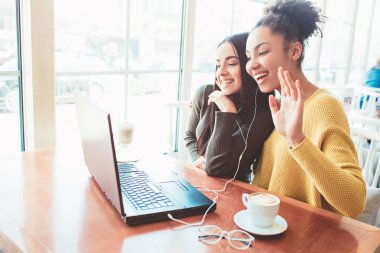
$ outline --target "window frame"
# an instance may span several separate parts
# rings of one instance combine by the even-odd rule
[[[128,75],[136,73],[162,73],[179,72],[178,89],[178,100],[191,100],[191,89],[193,69],[193,52],[192,48],[194,43],[196,5],[202,2],[194,0],[182,0],[183,4],[181,31],[180,60],[178,69],[164,70],[132,70],[128,68],[128,57],[125,57],[126,71],[75,72],[55,73],[54,68],[54,15],[53,0],[37,0],[32,2],[25,0],[16,0],[19,5],[20,12],[17,17],[20,27],[18,33],[20,60],[20,71],[13,71],[0,74],[1,75],[19,75],[21,83],[20,88],[20,100],[20,114],[22,130],[20,134],[25,144],[22,150],[31,150],[55,145],[55,86],[54,77],[66,76],[70,74],[77,75],[95,74],[99,75],[118,74],[125,75],[125,96],[128,91]],[[314,75],[310,78],[316,80],[320,69],[320,60],[323,43],[320,38],[314,52],[316,56],[311,70]],[[181,150],[178,146],[179,140],[185,131],[187,115],[180,116],[177,111],[176,145],[175,150]],[[365,55],[366,66],[368,66],[370,38],[375,31],[372,16]],[[345,78],[344,87],[348,81],[352,58],[352,52],[348,53],[346,59],[347,64]],[[349,50],[353,48],[356,20],[356,15],[353,15]],[[125,33],[128,41],[130,30],[129,25],[130,14],[126,14],[127,25]],[[327,0],[322,0],[322,11],[325,12]],[[208,69],[197,69],[193,72],[208,72]],[[380,2],[372,1],[372,9]],[[42,72],[49,76],[45,78],[37,73]],[[239,1],[232,0],[235,7]],[[131,2],[127,0],[127,11]],[[52,53],[43,54],[42,50]],[[359,0],[355,0],[356,8]],[[258,2],[264,2],[261,0],[252,0]],[[321,27],[322,33],[324,28],[322,23]],[[46,64],[51,66],[46,70]],[[363,68],[363,77],[366,70]]]

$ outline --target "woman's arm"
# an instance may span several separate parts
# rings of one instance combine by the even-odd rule
[[[342,214],[353,217],[357,215],[364,209],[366,190],[365,185],[358,162],[357,155],[353,144],[349,134],[349,126],[343,109],[335,99],[327,98],[317,102],[312,111],[307,111],[308,116],[313,115],[314,122],[309,122],[314,128],[311,135],[321,141],[321,147],[318,147],[309,140],[303,133],[303,125],[304,97],[300,82],[298,80],[294,82],[287,71],[280,68],[278,73],[281,86],[281,106],[279,109],[272,96],[270,99],[270,104],[273,120],[277,129],[287,140],[290,147],[290,153],[298,163],[306,174],[310,177],[318,191],[330,205]]]
[[[361,169],[358,164],[357,153],[348,133],[338,128],[332,128],[324,134],[322,150],[312,143],[307,137],[297,146],[289,151],[292,156],[302,168],[305,173],[312,179],[314,185],[327,202],[331,206],[342,214],[350,217],[354,217],[361,213],[365,206],[366,187],[361,173]]]
[[[184,142],[185,140],[185,145],[192,160],[193,161],[195,161],[200,157],[197,151],[197,146],[196,129],[200,121],[201,117],[201,112],[202,108],[204,105],[204,93],[207,86],[201,86],[196,92],[193,99],[192,104],[188,125],[187,132],[186,130],[185,135]]]

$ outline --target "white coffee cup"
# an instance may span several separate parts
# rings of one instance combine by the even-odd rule
[[[250,218],[251,222],[253,226],[262,227],[269,227],[273,226],[274,221],[278,213],[279,208],[280,204],[280,199],[272,194],[266,193],[262,193],[253,193],[251,194],[243,193],[242,198],[243,203],[247,208]]]
[[[117,143],[122,146],[127,146],[131,143],[133,139],[133,135],[134,127],[133,123],[132,123],[128,121],[122,121],[119,125],[118,123],[117,132]]]

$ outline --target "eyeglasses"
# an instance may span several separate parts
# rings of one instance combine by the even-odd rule
[[[216,226],[212,225],[206,225],[208,226],[203,226],[199,228],[198,240],[205,243],[210,244],[214,244],[218,243],[222,239],[227,239],[229,243],[233,248],[237,249],[242,250],[246,249],[250,247],[255,238],[246,232],[241,230],[224,231],[220,228]]]

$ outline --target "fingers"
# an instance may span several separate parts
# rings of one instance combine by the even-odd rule
[[[304,101],[304,93],[300,83],[299,80],[296,80],[295,84],[297,91],[298,96],[297,99],[300,103],[303,103]]]
[[[200,156],[194,163],[194,164],[197,168],[202,169],[204,170],[206,166],[206,162],[204,157],[202,156]]]
[[[235,105],[230,98],[222,93],[223,92],[219,90],[215,90],[209,95],[208,100],[208,105],[212,104],[210,103],[215,103],[219,110],[223,112],[228,112],[237,113],[237,110]]]
[[[278,76],[281,88],[281,97],[284,97],[289,95],[289,92],[285,83],[286,83],[286,81],[284,75],[284,71],[282,67],[280,66],[278,69]]]
[[[222,92],[218,90],[213,91],[209,96],[208,99],[208,105],[210,105],[210,103],[215,103],[217,100],[218,99],[222,96],[223,96]]]
[[[196,167],[200,168],[201,167],[201,163],[199,161],[195,161],[194,164]]]
[[[281,87],[281,96],[289,96],[296,100],[298,99],[299,95],[298,89],[297,89],[295,84],[288,71],[284,71],[282,67],[279,67],[278,71],[278,75]]]
[[[297,100],[297,91],[294,83],[288,71],[285,71],[284,74],[286,82],[287,85],[290,92],[291,97],[296,100]]]
[[[195,159],[194,164],[206,163],[205,162],[205,158],[202,156],[201,156],[196,160]]]
[[[277,102],[274,96],[272,95],[270,95],[269,98],[269,104],[272,115],[276,113],[279,109],[278,110]]]

